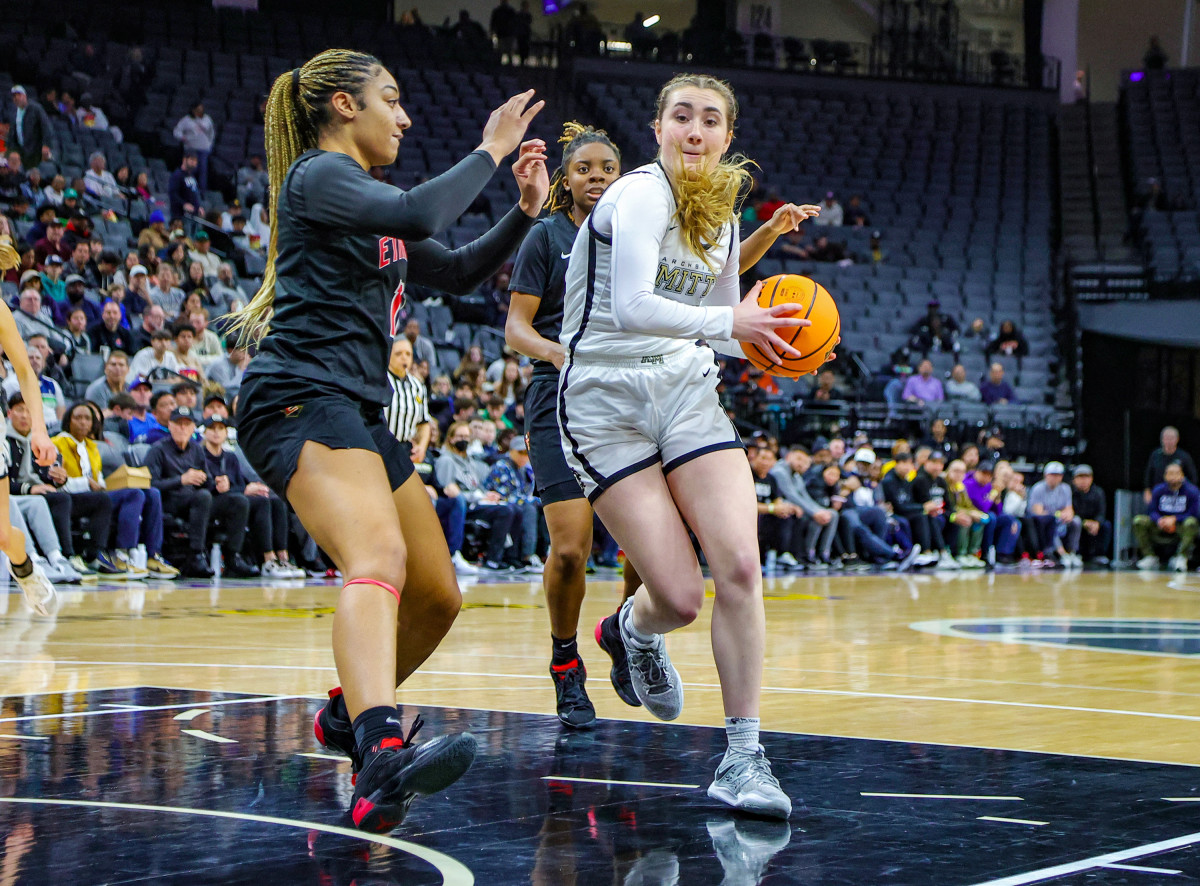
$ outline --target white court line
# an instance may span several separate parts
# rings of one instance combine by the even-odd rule
[[[915,701],[938,702],[1124,716],[1192,722],[1200,722],[1200,715],[1190,715],[1128,710],[996,700],[842,690],[763,686],[761,691],[795,694],[806,694]],[[136,662],[60,660],[57,665],[90,665],[120,667],[186,667],[227,669],[266,669],[336,671],[334,667],[173,662]],[[491,677],[509,679],[544,680],[540,675],[421,670],[421,674],[456,676]],[[699,689],[720,690],[719,684],[684,682],[684,686]],[[0,659],[0,664],[27,664],[25,659]],[[280,696],[279,698],[310,698],[314,696]]]
[[[343,756],[330,755],[317,753],[299,753],[297,756],[323,760],[333,761],[341,763],[347,763],[351,762],[349,759]]]
[[[16,734],[0,734],[0,739],[8,739],[28,741],[48,741],[50,738],[43,736],[39,736]]]
[[[684,784],[629,781],[581,778],[583,777],[550,776],[542,776],[542,780],[612,785],[629,786],[640,786],[670,788],[691,789],[700,788],[699,784]]]
[[[395,848],[428,863],[442,875],[443,886],[473,886],[475,880],[472,872],[456,859],[420,845],[388,836],[367,833],[362,831],[326,824],[243,813],[193,808],[160,806],[100,801],[6,797],[0,797],[0,803],[40,805],[58,805],[180,814],[254,822],[328,833]]]
[[[1149,873],[1169,875],[1177,875],[1183,872],[1181,869],[1167,869],[1141,866],[1117,864],[1105,864],[1100,866],[1101,868],[1110,869],[1122,870],[1143,873]]]
[[[1033,826],[1044,826],[1050,823],[1043,821],[1027,820],[1011,818],[991,816],[979,816],[977,820],[1002,823],[1009,823]]]
[[[1200,832],[1175,838],[1050,867],[979,883],[973,886],[1020,886],[1043,882],[1072,874],[1103,867],[1200,843]]]
[[[104,709],[55,714],[33,715],[18,717],[0,718],[0,723],[44,720],[51,719],[66,719],[78,717],[87,717],[129,713],[134,711],[122,709]],[[291,696],[265,696],[215,701],[208,703],[211,707],[270,702],[302,698],[306,699],[310,696],[298,695]],[[138,712],[153,711],[175,710],[192,706],[194,702],[141,708]],[[210,692],[217,690],[202,690]]]
[[[188,729],[183,729],[181,733],[215,743],[237,743],[236,740],[213,734],[202,730]]]
[[[189,722],[199,716],[211,711],[207,708],[196,708],[194,709],[186,710],[175,716],[173,719],[177,721],[185,721]]]
[[[860,792],[860,796],[867,797],[898,798],[928,799],[965,800],[996,801],[1009,801],[1024,802],[1023,798],[1014,796],[974,795],[934,794],[904,793],[874,792]]]
[[[1183,803],[1200,802],[1200,797],[1163,797],[1162,800],[1169,802]]]

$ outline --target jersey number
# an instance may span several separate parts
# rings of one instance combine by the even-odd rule
[[[392,297],[389,313],[390,317],[390,330],[393,337],[399,332],[399,323],[404,301],[405,285],[405,281],[401,281],[398,285]]]

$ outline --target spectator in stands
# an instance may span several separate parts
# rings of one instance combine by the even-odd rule
[[[994,362],[990,365],[988,378],[982,382],[979,387],[982,400],[987,405],[1001,405],[1018,402],[1012,386],[1005,379],[1005,371],[1003,365],[998,362]]]
[[[824,369],[818,374],[816,384],[809,396],[810,403],[828,403],[846,399],[845,393],[837,387],[837,377],[831,369]]]
[[[31,347],[28,351],[29,362],[37,378],[42,397],[42,406],[45,423],[51,434],[60,428],[60,422],[66,406],[65,396],[59,383],[45,375],[45,358],[41,350]],[[10,372],[3,382],[2,387],[6,401],[19,391],[19,381],[15,372]]]
[[[19,332],[24,340],[31,336],[42,332],[48,328],[53,329],[53,315],[50,309],[43,305],[41,295],[35,287],[28,286],[21,292],[18,309],[12,313]]]
[[[205,213],[201,192],[202,188],[198,165],[198,154],[193,150],[185,150],[180,166],[171,175],[168,186],[168,195],[172,220],[181,219],[186,214],[204,217]]]
[[[931,513],[937,509],[938,502],[931,498],[923,504],[915,501],[909,475],[914,469],[913,453],[906,449],[893,449],[894,465],[884,475],[880,483],[883,500],[891,509],[892,516],[903,521],[903,526],[914,541],[921,546],[922,552],[914,562],[915,566],[923,566],[938,562],[940,547],[936,552],[932,547]]]
[[[523,436],[515,435],[508,441],[504,456],[496,460],[484,480],[483,487],[485,491],[498,493],[501,500],[521,512],[521,537],[513,540],[518,551],[516,555],[525,571],[540,574],[545,566],[536,553],[541,513],[541,501],[536,495],[527,444]]]
[[[947,425],[945,419],[937,418],[931,422],[929,437],[924,440],[921,445],[928,448],[934,452],[940,452],[948,462],[957,455],[957,446],[947,437]]]
[[[128,408],[130,413],[123,416],[126,423],[124,430],[126,438],[130,443],[137,442],[137,438],[141,437],[143,442],[154,419],[149,407],[152,396],[152,384],[144,378],[137,378],[129,386],[129,398],[132,403]],[[115,397],[110,403],[110,408],[115,410],[117,401]]]
[[[237,339],[231,337],[226,340],[227,353],[210,364],[207,370],[207,377],[210,383],[219,384],[225,391],[227,398],[231,400],[236,397],[241,386],[244,373],[250,361],[250,356],[248,351],[240,345]]]
[[[90,244],[85,240],[79,240],[74,243],[70,256],[64,267],[64,274],[69,280],[72,275],[78,275],[89,289],[98,289],[100,284],[97,269],[91,258]]]
[[[167,248],[161,256],[160,271],[163,265],[169,265],[175,276],[175,285],[181,288],[190,276],[188,272],[189,266],[188,255],[189,249],[184,232],[173,227],[170,234],[170,241]]]
[[[904,387],[902,396],[905,401],[921,406],[941,402],[945,399],[942,382],[933,375],[933,363],[927,359],[920,362],[916,375],[910,376]]]
[[[103,348],[120,351],[126,354],[134,350],[134,345],[132,332],[121,325],[121,308],[115,301],[107,301],[101,310],[101,320],[88,327],[88,333],[96,348]]]
[[[809,494],[820,507],[840,517],[840,511],[846,500],[841,484],[841,468],[834,460],[819,466],[814,466],[807,475],[805,484]],[[833,542],[837,539],[836,527],[827,544],[818,543],[816,547],[807,550],[805,564],[808,569],[823,571],[834,566],[832,551]]]
[[[20,152],[23,164],[27,169],[37,166],[43,161],[43,148],[52,145],[53,129],[49,118],[41,104],[29,98],[25,88],[20,85],[13,85],[10,91],[15,108],[9,117],[11,142]]]
[[[149,407],[144,419],[130,420],[131,442],[153,444],[169,436],[169,419],[177,404],[174,394],[170,391],[157,391],[148,397]],[[136,389],[141,385],[136,385],[131,388],[131,394],[138,403],[141,398],[140,391]],[[144,382],[148,386],[150,382]]]
[[[57,209],[61,209],[65,200],[65,193],[67,189],[67,185],[65,177],[60,174],[53,175],[50,181],[43,190],[42,195],[44,200]]]
[[[207,309],[201,309],[192,313],[189,318],[190,324],[195,331],[195,339],[190,352],[199,363],[202,371],[207,379],[210,364],[225,354],[220,338],[208,326],[209,315]]]
[[[257,153],[253,153],[248,157],[246,165],[238,169],[236,176],[236,187],[238,203],[242,206],[253,206],[257,204],[265,203],[270,184],[269,177],[261,155]]]
[[[950,370],[950,377],[946,385],[946,400],[963,400],[968,402],[977,403],[984,398],[979,392],[979,387],[976,383],[967,381],[967,372],[966,367],[960,363],[956,363],[953,370]]]
[[[184,380],[172,385],[170,391],[175,400],[176,407],[186,407],[198,411],[200,407],[199,400],[200,386],[189,380]]]
[[[862,205],[862,200],[861,196],[856,194],[851,197],[844,210],[843,218],[843,222],[846,226],[861,227],[866,227],[870,225],[870,219]]]
[[[208,190],[208,165],[216,134],[212,118],[206,114],[203,102],[196,102],[188,114],[178,121],[173,131],[175,138],[179,140],[185,150],[185,156],[190,152],[195,156],[195,162],[192,167],[195,171],[196,183],[192,189],[201,193]],[[200,200],[195,200],[195,207],[200,208]],[[178,216],[173,207],[173,215]]]
[[[516,18],[516,12],[507,0],[500,0],[499,4],[492,9],[489,22],[489,31],[497,50],[506,62],[511,64],[513,60],[513,52],[515,44]]]
[[[1072,487],[1063,483],[1064,467],[1060,462],[1052,461],[1045,466],[1043,478],[1030,489],[1028,496],[1028,512],[1034,524],[1040,549],[1040,555],[1046,565],[1082,566],[1082,559],[1077,557],[1081,528],[1081,519],[1074,513]]]
[[[804,569],[800,561],[805,554],[801,545],[801,535],[796,524],[803,512],[801,507],[786,498],[781,487],[779,466],[774,452],[767,447],[751,446],[747,451],[753,478],[758,510],[758,518],[760,562],[765,571],[771,571],[778,565],[791,569]],[[797,484],[803,489],[803,481]]]
[[[980,449],[980,461],[998,461],[1008,458],[1005,450],[1004,433],[1002,428],[998,426],[993,426],[986,433],[980,432],[983,443]]]
[[[986,348],[987,344],[990,340],[990,333],[987,325],[982,317],[976,317],[967,328],[963,334],[963,338],[978,341],[981,347]]]
[[[992,517],[975,506],[965,486],[966,467],[961,460],[952,460],[947,464],[944,479],[948,491],[945,536],[948,551],[963,569],[983,569],[988,565],[979,554],[985,555],[990,545],[984,538],[990,534]]]
[[[160,210],[155,210],[149,215],[147,227],[142,230],[138,238],[138,247],[149,246],[156,253],[168,246],[168,235],[166,227],[166,219],[164,213]]]
[[[115,285],[123,283],[118,277],[119,258],[114,251],[101,249],[99,253],[94,252],[98,242],[98,237],[92,244],[98,282],[97,289],[102,293],[107,293]]]
[[[1157,36],[1151,36],[1146,50],[1143,57],[1143,64],[1145,69],[1150,71],[1161,70],[1165,69],[1168,61],[1168,56],[1162,46]]]
[[[150,346],[138,351],[131,362],[128,376],[131,381],[139,376],[146,377],[155,369],[160,368],[174,372],[178,372],[180,368],[176,355],[169,347],[173,339],[172,333],[164,328],[159,328],[151,334],[151,342]]]
[[[973,471],[967,472],[963,484],[973,506],[981,512],[990,516],[992,523],[985,529],[982,546],[985,561],[993,565],[996,560],[1006,564],[1015,562],[1017,548],[1021,534],[1021,523],[1019,517],[1004,513],[1005,476],[988,461],[979,463]]]
[[[55,324],[59,326],[65,326],[71,310],[82,309],[87,314],[89,326],[101,320],[101,310],[98,304],[88,297],[88,286],[84,277],[78,274],[73,273],[66,276],[66,301],[54,304]]]
[[[94,103],[94,96],[90,93],[86,92],[81,95],[79,104],[76,110],[76,117],[78,128],[95,131],[106,131],[111,132],[114,141],[119,144],[123,142],[123,134],[119,128],[111,125],[104,111]]]
[[[1164,481],[1166,468],[1170,463],[1179,463],[1188,482],[1197,484],[1197,471],[1195,463],[1189,453],[1179,448],[1180,434],[1174,426],[1165,426],[1160,433],[1160,447],[1151,454],[1144,473],[1144,500],[1148,505],[1151,500],[1152,490]]]
[[[528,0],[522,0],[520,7],[514,18],[515,28],[514,34],[518,59],[518,63],[523,65],[530,55],[530,49],[532,33],[532,15]]]
[[[436,372],[438,364],[436,350],[432,342],[421,334],[421,322],[414,317],[409,319],[405,325],[404,334],[412,346],[415,362],[427,361],[431,369]]]
[[[162,308],[166,316],[176,316],[184,300],[184,293],[178,286],[178,279],[171,264],[164,262],[159,266],[155,283],[149,288],[149,297],[152,302]]]
[[[1012,321],[1006,320],[1002,322],[996,337],[987,345],[986,352],[989,356],[993,355],[1014,356],[1018,357],[1027,356],[1029,349],[1027,341]]]
[[[211,251],[211,242],[208,234],[204,229],[196,232],[194,239],[196,248],[189,253],[189,257],[192,262],[201,264],[205,277],[217,278],[221,262],[220,256]]]
[[[1200,488],[1188,480],[1180,462],[1171,462],[1166,466],[1164,480],[1153,488],[1147,514],[1134,516],[1133,528],[1141,557],[1137,564],[1139,569],[1147,570],[1158,569],[1161,565],[1157,551],[1158,547],[1172,547],[1173,551],[1169,566],[1172,571],[1185,572],[1192,554],[1197,533],[1200,528]]]
[[[173,343],[177,365],[177,372],[202,384],[206,378],[200,357],[191,351],[195,342],[196,330],[190,323],[177,323],[174,329]]]
[[[808,258],[812,261],[831,263],[847,262],[851,259],[844,244],[832,241],[826,236],[822,235],[817,237],[815,243],[808,252]]]
[[[128,391],[126,379],[128,371],[128,357],[125,351],[115,348],[109,354],[104,367],[104,374],[90,383],[85,391],[85,400],[98,404],[106,413],[113,398]]]
[[[209,290],[214,306],[210,311],[212,318],[221,317],[233,310],[234,304],[245,303],[246,297],[237,284],[233,265],[228,262],[221,262],[218,268],[216,281]]]
[[[115,202],[120,195],[117,183],[111,172],[106,169],[107,161],[103,151],[94,151],[89,158],[89,168],[84,176],[86,192],[91,196],[107,204]]]
[[[139,107],[144,103],[146,91],[152,76],[145,63],[142,48],[134,46],[130,48],[117,80],[117,84],[121,94],[125,96],[131,107]]]
[[[910,519],[914,539],[920,542],[923,549],[939,554],[937,568],[952,571],[961,568],[946,543],[945,529],[951,508],[950,502],[951,492],[944,476],[945,460],[942,454],[928,450],[923,462],[915,458],[916,474],[910,485],[910,489],[913,503],[922,507],[923,514]]]
[[[169,420],[169,435],[151,447],[145,463],[150,472],[152,485],[162,493],[164,512],[186,521],[190,553],[182,571],[190,577],[207,578],[214,576],[205,554],[211,522],[220,520],[226,536],[226,547],[231,552],[229,572],[235,576],[255,575],[258,571],[240,557],[250,505],[245,496],[231,491],[230,475],[210,476],[206,469],[205,448],[194,440],[196,414],[187,407],[173,408]]]
[[[70,311],[65,331],[66,337],[70,343],[70,349],[77,353],[93,353],[95,349],[92,340],[87,331],[88,324],[86,311],[82,308],[75,308]]]
[[[65,227],[61,220],[53,219],[47,224],[45,236],[34,244],[35,250],[35,257],[38,264],[43,266],[50,262],[52,258],[58,258],[60,265],[65,263],[72,253],[72,249],[64,237]]]
[[[20,151],[12,150],[6,155],[4,164],[0,169],[0,198],[6,202],[11,202],[21,195],[21,187],[26,180],[26,175],[22,165]]]
[[[482,480],[488,469],[486,463],[468,455],[468,447],[471,441],[471,429],[465,422],[454,422],[446,434],[447,447],[438,458],[434,466],[436,480],[446,497],[452,498],[464,496],[468,504],[468,513],[472,519],[479,519],[487,524],[488,538],[486,565],[488,569],[506,571],[511,567],[505,563],[505,543],[510,532],[517,538],[521,538],[522,512],[514,507],[503,502],[498,493],[485,491],[482,487]]]
[[[785,544],[779,557],[781,564],[791,568],[803,568],[802,560],[808,558],[810,552],[829,550],[838,529],[839,517],[838,512],[817,502],[807,487],[806,476],[813,466],[813,459],[803,446],[793,446],[784,453],[783,460],[778,462],[769,446],[761,446],[761,450],[771,452],[769,472],[775,481],[779,496],[794,507],[795,522],[789,544]]]
[[[936,298],[927,304],[927,314],[910,328],[911,335],[910,346],[914,351],[923,355],[933,351],[957,354],[960,347],[958,339],[959,328],[957,322],[947,314],[940,311],[940,302]]]
[[[822,226],[842,226],[844,221],[844,209],[837,200],[833,191],[828,191],[822,204],[820,214],[811,220],[811,224]]]
[[[64,369],[70,365],[70,361],[65,353],[62,346],[52,349],[48,333],[40,332],[29,337],[26,342],[28,350],[37,350],[41,353],[45,368],[44,373],[46,377],[55,381],[65,391],[69,385]],[[55,335],[56,345],[65,342],[65,337],[60,330],[54,330],[51,334]]]
[[[1106,567],[1109,563],[1108,553],[1112,537],[1112,523],[1106,519],[1107,513],[1106,498],[1102,489],[1094,484],[1093,470],[1089,465],[1080,464],[1072,472],[1072,505],[1076,515],[1081,521],[1082,528],[1078,553],[1086,563]]]
[[[213,519],[221,519],[226,531],[226,543],[229,554],[226,558],[227,570],[232,577],[250,577],[260,575],[260,570],[251,559],[243,554],[244,535],[238,536],[233,531],[240,520],[242,526],[252,525],[254,546],[264,553],[264,563],[278,560],[275,545],[287,549],[287,509],[282,500],[271,496],[265,486],[253,496],[247,492],[250,484],[237,454],[225,445],[228,437],[228,418],[219,411],[215,411],[203,421],[202,468],[209,480],[208,490],[213,494]],[[189,409],[195,416],[200,413],[193,407]],[[249,522],[252,511],[255,516],[254,523]],[[183,407],[177,407],[174,414],[179,414]],[[271,552],[271,558],[265,557],[267,551]]]
[[[142,315],[141,322],[133,331],[134,355],[144,348],[151,347],[152,334],[165,326],[165,313],[162,307],[149,303]]]

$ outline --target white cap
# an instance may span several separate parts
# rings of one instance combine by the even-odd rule
[[[1063,464],[1057,461],[1053,461],[1046,464],[1044,468],[1044,475],[1048,475],[1052,474],[1063,475],[1065,472]]]
[[[130,277],[140,274],[148,276],[148,272],[145,266],[139,264],[132,267],[130,271]]]
[[[856,451],[853,457],[853,461],[869,464],[874,464],[876,460],[875,454],[871,449],[863,447]]]
[[[26,91],[24,87],[20,85],[13,85],[10,91],[11,94],[16,94],[27,95]]]

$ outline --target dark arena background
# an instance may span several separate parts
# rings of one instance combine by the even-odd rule
[[[480,741],[476,764],[446,792],[416,802],[403,826],[383,836],[353,829],[349,762],[317,744],[311,723],[337,678],[329,642],[340,577],[282,503],[274,538],[212,520],[199,556],[185,515],[163,512],[163,550],[112,556],[92,517],[45,506],[56,480],[23,478],[16,404],[8,410],[11,514],[59,594],[48,616],[32,611],[6,569],[0,599],[0,884],[537,884],[541,886],[1171,884],[1200,881],[1200,555],[1200,497],[1192,454],[1200,448],[1200,66],[1195,0],[505,0],[130,2],[5,0],[0,7],[0,203],[22,263],[0,281],[40,380],[44,413],[68,466],[79,463],[65,407],[92,400],[105,419],[95,442],[110,489],[143,487],[138,471],[177,405],[228,416],[233,452],[243,353],[230,353],[224,318],[259,290],[273,206],[263,166],[263,103],[274,79],[330,46],[371,51],[395,74],[411,125],[395,165],[371,174],[404,190],[446,170],[477,146],[490,110],[529,87],[548,103],[531,127],[558,166],[561,124],[572,119],[608,130],[628,171],[653,160],[656,92],[677,71],[707,71],[730,81],[742,106],[732,147],[758,164],[739,211],[744,238],[785,202],[822,204],[821,218],[779,238],[742,284],[784,273],[813,278],[834,296],[843,324],[835,361],[803,380],[765,376],[744,360],[722,359],[719,393],[746,446],[762,503],[762,561],[767,620],[762,739],[794,810],[788,822],[739,815],[704,794],[723,749],[721,692],[708,636],[711,608],[668,640],[688,697],[681,719],[665,724],[617,699],[591,628],[620,602],[624,556],[597,522],[579,637],[598,721],[573,731],[555,717],[543,576],[549,539],[537,500],[500,498],[527,517],[504,562],[487,561],[489,524],[469,509],[454,553],[465,605],[445,642],[396,693],[403,721],[423,716],[427,736],[469,729]],[[452,421],[467,421],[481,482],[518,457],[529,361],[504,345],[510,266],[467,296],[409,284],[400,320],[428,395],[430,443],[415,454],[433,496],[447,497],[434,469]],[[896,567],[914,543],[884,475],[910,451],[917,477],[960,462],[966,490],[999,491],[987,532],[971,533],[970,501],[912,517],[945,541]],[[503,167],[464,216],[436,238],[454,248],[475,240],[514,205],[518,189]],[[777,518],[769,478],[788,477],[817,511]],[[1038,502],[1067,485],[1071,505],[1050,514]],[[5,404],[18,388],[8,360],[0,364]],[[158,327],[170,332],[165,358],[151,344]]]

